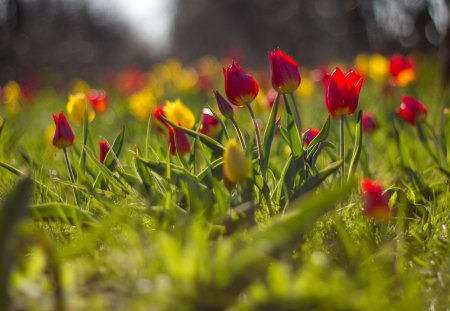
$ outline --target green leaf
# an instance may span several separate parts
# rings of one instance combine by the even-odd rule
[[[287,130],[289,141],[289,145],[291,149],[292,154],[294,158],[295,159],[300,157],[303,151],[303,150],[299,133],[299,130],[296,123],[293,115],[289,107],[289,105],[286,96],[282,95],[284,96],[284,100],[286,104],[285,106],[287,111]]]
[[[79,167],[83,170],[84,173],[86,170],[86,156],[84,148],[86,146],[88,138],[88,128],[89,124],[88,119],[88,107],[86,104],[85,108],[83,122],[83,147],[81,151],[79,163]]]
[[[143,162],[143,160],[138,156],[138,152],[136,152],[135,161],[136,171],[137,169],[138,174],[141,179],[145,189],[146,193],[149,194],[151,193],[151,189],[153,182],[152,176]]]
[[[267,168],[269,162],[270,152],[271,147],[273,139],[275,133],[276,123],[276,118],[278,109],[279,101],[280,94],[278,93],[275,99],[266,127],[264,134],[263,140],[264,160],[264,167]]]
[[[308,146],[308,150],[310,150],[316,145],[326,140],[328,136],[330,127],[330,117],[328,117],[326,121],[322,127],[319,134],[312,140]]]
[[[201,133],[180,126],[167,119],[162,116],[162,117],[167,123],[173,127],[182,131],[188,135],[194,138],[198,137],[201,141],[204,144],[208,147],[215,152],[219,154],[223,154],[225,147],[221,144],[215,140]]]
[[[440,165],[440,162],[437,156],[433,150],[432,149],[425,134],[424,129],[420,120],[416,119],[416,126],[419,139],[421,143],[427,152],[432,158],[435,162],[436,164]]]
[[[330,175],[339,169],[342,163],[341,159],[331,164],[324,169],[318,172],[316,175],[312,176],[305,181],[294,193],[291,198],[291,199],[295,199],[300,197],[306,193],[312,190],[318,186]]]
[[[96,219],[92,217],[89,213],[79,209],[77,206],[55,202],[50,203],[35,205],[30,206],[32,216],[36,219],[41,221],[43,220],[48,221],[52,220],[54,221],[58,221],[69,224],[87,224],[92,225],[98,223]]]
[[[279,205],[281,205],[281,195],[283,187],[285,183],[286,175],[288,171],[292,161],[293,159],[291,154],[288,159],[284,166],[280,175],[279,180],[274,191],[275,197],[275,203]]]
[[[348,179],[350,179],[354,174],[359,161],[362,149],[363,134],[362,129],[362,111],[361,109],[358,113],[358,115],[357,122],[355,132],[355,145],[354,145],[352,157],[350,163],[348,175]]]
[[[0,115],[0,137],[2,132],[2,131],[6,122],[5,121]]]
[[[123,146],[125,131],[125,126],[123,126],[121,131],[116,138],[113,143],[110,150],[107,155],[105,159],[105,166],[109,168],[109,169],[113,169],[115,164],[114,163],[114,162],[119,156]]]

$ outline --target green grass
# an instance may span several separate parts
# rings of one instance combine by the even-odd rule
[[[449,177],[441,172],[420,141],[416,129],[396,119],[400,144],[396,142],[389,115],[400,103],[400,95],[409,94],[421,100],[428,108],[428,121],[438,133],[441,127],[442,107],[449,107],[449,99],[439,87],[436,65],[432,59],[421,59],[417,82],[407,90],[395,90],[392,97],[384,96],[379,85],[366,80],[361,92],[359,108],[375,113],[381,128],[370,137],[364,136],[362,154],[353,178],[341,187],[337,170],[313,183],[314,172],[302,180],[296,165],[282,172],[289,156],[285,152],[286,141],[275,130],[269,161],[268,186],[275,214],[271,216],[263,194],[257,161],[252,161],[255,173],[247,184],[241,184],[230,193],[221,180],[221,153],[196,139],[193,155],[178,157],[168,155],[167,136],[158,134],[152,127],[146,146],[147,124],[136,121],[127,110],[126,98],[114,90],[109,90],[111,109],[104,115],[98,115],[90,125],[86,156],[86,171],[78,166],[83,134],[82,126],[73,126],[77,142],[68,151],[78,179],[75,185],[71,184],[64,163],[62,150],[56,150],[45,136],[45,129],[53,123],[51,112],[65,111],[66,95],[43,90],[38,94],[34,104],[24,107],[16,118],[6,117],[0,105],[0,114],[7,120],[0,136],[0,216],[0,270],[0,300],[14,310],[222,310],[446,310],[450,304]],[[358,182],[363,175],[380,181],[387,190],[395,215],[386,223],[377,224],[363,217]],[[324,106],[322,85],[318,84],[315,92],[309,100],[298,99],[303,126],[321,128],[328,116]],[[97,161],[98,141],[102,136],[112,144],[121,131],[123,125],[125,130],[119,168],[113,172]],[[336,146],[321,152],[314,169],[321,171],[338,160],[338,122],[332,118],[327,140]],[[200,108],[207,104],[216,107],[212,96],[194,92],[178,94],[193,111],[198,121]],[[235,111],[237,122],[252,139],[253,128],[247,113],[243,108]],[[256,114],[265,123],[269,118],[270,110]],[[353,146],[347,133],[347,155],[351,157]],[[230,122],[224,120],[231,137],[236,136]],[[289,195],[301,188],[297,200],[288,200]],[[72,188],[80,195],[81,204],[77,207]],[[349,119],[352,132],[356,123],[356,114]],[[275,192],[279,179],[287,185]],[[280,112],[282,125],[286,122],[284,109]],[[447,125],[442,132],[450,136]]]

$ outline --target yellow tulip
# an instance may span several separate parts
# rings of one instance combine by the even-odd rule
[[[361,74],[365,76],[368,74],[369,70],[369,55],[365,54],[366,53],[361,53],[360,55],[359,53],[355,59],[354,66],[355,64],[355,69]]]
[[[374,54],[370,56],[369,61],[369,77],[373,80],[377,82],[385,82],[389,74],[389,60],[387,59],[383,56],[379,54]]]
[[[403,88],[408,86],[411,83],[415,81],[416,77],[414,70],[410,69],[407,69],[400,72],[397,77],[397,84],[398,86]]]
[[[236,183],[244,181],[248,178],[250,170],[249,160],[246,157],[241,148],[233,138],[227,142],[225,149],[223,158],[224,160],[223,164],[224,176],[227,181],[231,182],[236,184]]]
[[[93,121],[95,117],[95,112],[89,104],[85,94],[83,93],[78,93],[74,94],[70,94],[68,102],[66,107],[69,117],[77,124],[82,126],[84,118],[86,107],[88,112],[88,121],[89,123]]]
[[[80,79],[76,79],[76,80],[72,82],[72,86],[71,91],[72,94],[81,93],[87,94],[89,92],[90,88],[89,84],[85,81]]]
[[[314,83],[309,77],[305,76],[303,76],[299,87],[297,90],[298,95],[302,98],[305,99],[311,97],[311,96],[314,92],[315,88],[315,84]]]
[[[19,113],[20,109],[20,101],[22,97],[21,89],[19,84],[17,82],[13,81],[8,81],[4,87],[4,96],[6,108],[8,115],[13,117],[17,115]]]
[[[167,100],[164,107],[164,113],[167,119],[175,123],[187,128],[192,129],[195,123],[195,118],[192,112],[188,107],[184,105],[180,99],[173,102]]]
[[[156,100],[154,96],[152,91],[148,88],[142,90],[131,95],[128,99],[128,104],[131,114],[137,119],[142,122],[146,122],[148,119],[152,111],[156,106]]]

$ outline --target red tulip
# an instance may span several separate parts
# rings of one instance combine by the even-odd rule
[[[74,134],[63,112],[60,112],[59,117],[57,115],[53,114],[53,118],[56,126],[56,128],[53,140],[53,145],[58,148],[63,148],[72,146],[75,138]]]
[[[363,179],[361,183],[362,194],[363,202],[363,214],[369,218],[375,221],[379,222],[386,221],[390,216],[390,208],[388,202],[388,198],[383,194],[383,190],[381,186],[373,180],[367,179]]]
[[[280,93],[290,93],[296,90],[300,84],[301,79],[297,63],[291,57],[287,55],[278,48],[272,52],[268,52],[271,70],[272,85],[275,90]]]
[[[309,128],[303,132],[303,138],[305,146],[307,147],[318,134],[319,136],[320,130],[313,128]]]
[[[87,97],[91,105],[94,109],[95,111],[100,113],[105,111],[107,109],[109,100],[107,94],[104,90],[97,90],[93,89],[88,92],[88,93]]]
[[[199,132],[212,138],[215,138],[219,132],[220,128],[219,126],[219,122],[209,108],[203,108],[202,113],[202,121],[201,126]]]
[[[187,135],[182,131],[176,128],[173,128],[169,126],[167,126],[167,127],[169,131],[169,144],[170,152],[173,156],[177,154],[177,152],[181,155],[183,155],[190,152],[191,148]]]
[[[248,74],[237,64],[233,61],[232,65],[223,69],[224,74],[225,86],[225,91],[227,96],[231,103],[237,106],[242,106],[246,103],[249,103],[253,101],[257,95],[259,90],[258,86],[255,80],[252,76]]]
[[[327,74],[324,80],[325,84],[325,105],[330,115],[335,118],[338,118],[342,115],[352,115],[358,106],[358,100],[361,87],[364,80],[362,76],[355,71],[351,71],[344,75],[340,68],[336,68],[334,72],[330,75]]]
[[[233,118],[234,114],[234,113],[233,109],[230,103],[216,90],[214,92],[216,99],[217,104],[220,111],[223,116],[228,119]]]
[[[162,117],[163,115],[164,117],[164,107],[162,106],[158,106],[157,108],[153,110],[153,124],[156,129],[158,133],[163,133],[165,130],[165,128],[167,125],[165,121]]]
[[[415,126],[417,118],[420,122],[426,119],[427,113],[427,108],[420,102],[416,99],[412,97],[408,96],[402,96],[400,108],[396,111],[399,116],[407,122],[414,126]]]
[[[405,87],[415,80],[415,72],[414,65],[413,61],[402,56],[402,55],[397,54],[391,57],[389,66],[389,70],[392,76],[391,84],[395,86]]]
[[[106,157],[110,149],[110,145],[105,141],[99,141],[99,149],[100,147],[99,159],[101,163],[104,163]]]
[[[362,127],[363,133],[371,133],[378,129],[378,125],[374,117],[371,113],[365,112],[364,111],[362,118]]]

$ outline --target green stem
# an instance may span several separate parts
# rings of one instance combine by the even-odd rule
[[[64,146],[63,150],[65,162],[67,169],[69,173],[70,179],[73,184],[75,184],[75,179],[74,175],[70,162],[67,152],[66,148]],[[80,206],[78,196],[76,190],[76,189],[73,185],[73,191],[75,199],[77,205]]]
[[[341,172],[341,183],[344,184],[345,168],[345,145],[344,147],[345,135],[344,130],[345,116],[342,114],[340,118],[340,157],[342,161]]]
[[[246,107],[248,108],[255,130],[256,139],[257,147],[259,162],[261,169],[262,175],[265,181],[265,173],[266,171],[264,165],[263,156],[263,152],[262,147],[261,138],[259,130],[254,113],[249,103],[246,103]]]
[[[296,121],[297,125],[297,129],[298,129],[301,142],[302,147],[303,145],[303,137],[301,134],[302,128],[302,124],[296,101],[293,92],[292,93],[291,91],[290,96],[292,103],[292,105],[294,109],[294,117]]]
[[[242,133],[238,125],[233,117],[231,117],[230,120],[232,123],[233,127],[234,127],[239,139],[242,148],[245,152],[246,147],[245,140],[244,141]]]

